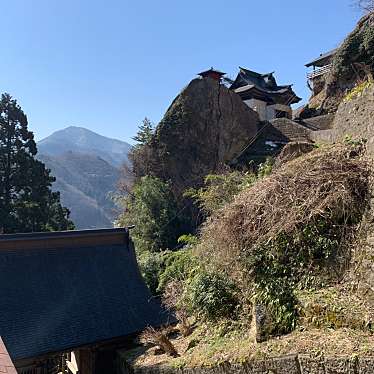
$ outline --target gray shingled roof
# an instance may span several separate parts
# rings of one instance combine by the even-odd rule
[[[304,65],[307,67],[314,66],[320,67],[323,66],[327,63],[328,59],[329,60],[334,56],[337,51],[337,49],[334,49],[325,53],[321,53],[320,56],[319,56],[310,62]]]
[[[13,360],[32,357],[47,353],[60,351],[131,334],[140,331],[148,325],[160,325],[166,321],[167,317],[156,300],[152,299],[149,292],[140,275],[132,246],[128,241],[128,233],[122,229],[117,230],[92,230],[92,239],[89,232],[45,234],[27,235],[3,235],[0,240],[0,333]],[[118,237],[123,237],[118,243]],[[63,246],[64,240],[68,246]],[[82,243],[77,246],[73,243]]]

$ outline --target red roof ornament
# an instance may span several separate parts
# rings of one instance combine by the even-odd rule
[[[226,74],[211,67],[211,69],[199,73],[197,74],[203,78],[207,78],[208,77],[218,81],[220,81],[222,77]]]

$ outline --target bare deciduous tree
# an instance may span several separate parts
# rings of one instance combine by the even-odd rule
[[[356,0],[355,3],[355,4],[357,7],[365,12],[373,12],[374,10],[374,0]]]

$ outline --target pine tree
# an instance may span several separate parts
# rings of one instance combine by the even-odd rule
[[[2,94],[0,101],[0,230],[5,233],[66,230],[74,228],[73,224],[69,219],[69,211],[61,206],[59,193],[51,191],[51,185],[56,179],[50,175],[50,170],[46,169],[44,164],[36,159],[37,149],[33,133],[29,131],[27,118],[15,99],[8,94]]]
[[[154,133],[154,127],[151,121],[146,117],[145,118],[142,122],[135,137],[132,138],[137,142],[138,142],[138,146],[149,144],[151,140]]]

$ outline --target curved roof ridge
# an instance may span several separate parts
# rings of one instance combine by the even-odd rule
[[[245,71],[246,73],[250,73],[259,77],[265,77],[271,75],[272,75],[276,72],[275,71],[268,73],[259,73],[249,69],[245,68],[241,66],[239,66],[239,69]]]

